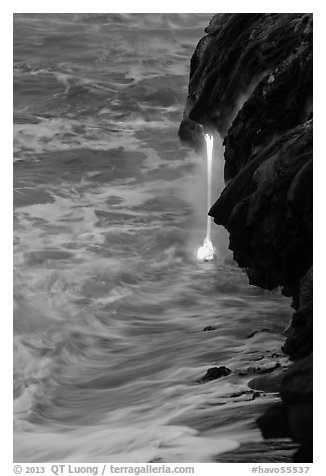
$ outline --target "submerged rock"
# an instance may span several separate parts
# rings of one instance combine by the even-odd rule
[[[190,63],[189,93],[183,119],[179,129],[179,137],[197,149],[203,147],[203,130],[223,136],[225,150],[225,165],[224,174],[227,185],[209,211],[216,224],[223,225],[230,233],[229,247],[233,252],[233,258],[246,272],[251,284],[270,290],[281,287],[284,295],[292,297],[294,312],[291,324],[286,331],[287,339],[282,349],[296,363],[272,384],[280,391],[283,404],[275,410],[271,410],[258,420],[265,438],[283,437],[287,433],[301,446],[294,460],[308,462],[312,459],[312,341],[313,330],[312,309],[312,171],[313,130],[312,113],[312,14],[297,13],[277,14],[250,13],[246,14],[219,14],[214,16],[205,30],[206,34],[199,42]],[[272,376],[256,378],[270,381]]]
[[[282,383],[286,369],[283,369],[268,375],[260,375],[250,380],[248,384],[250,388],[255,389],[253,390],[258,390],[271,393],[280,392]]]
[[[225,463],[264,463],[268,462],[275,463],[291,463],[293,460],[293,454],[297,449],[297,445],[288,440],[284,440],[274,439],[276,440],[245,442],[238,449],[216,456],[216,462]]]
[[[264,328],[265,329],[258,330],[253,332],[246,336],[246,338],[250,339],[250,338],[254,337],[257,333],[267,332],[271,332],[270,329]]]
[[[200,383],[205,383],[209,381],[215,380],[228,375],[231,373],[231,370],[224,366],[220,366],[222,367],[215,367],[208,369],[205,375],[200,379]]]

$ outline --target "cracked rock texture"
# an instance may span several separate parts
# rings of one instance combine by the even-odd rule
[[[312,14],[256,14],[216,14],[205,30],[206,34],[199,42],[190,62],[189,93],[179,133],[180,138],[196,149],[203,147],[203,130],[220,134],[224,140],[225,152],[225,165],[224,172],[226,187],[209,212],[216,223],[225,227],[230,233],[230,248],[236,261],[247,273],[251,284],[270,290],[280,287],[285,296],[291,296],[294,312],[283,349],[293,362],[280,383],[281,403],[257,419],[265,438],[290,437],[301,446],[294,459],[298,462],[312,462],[312,337],[313,333],[312,290],[312,221],[312,171],[313,130],[312,115]]]

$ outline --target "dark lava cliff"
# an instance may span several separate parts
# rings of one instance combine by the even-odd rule
[[[312,150],[313,146],[312,121],[312,14],[249,14],[218,14],[212,18],[191,59],[190,66],[189,95],[179,133],[181,139],[197,149],[203,146],[203,130],[216,131],[224,138],[225,154],[224,172],[226,187],[209,212],[216,224],[223,225],[230,233],[230,248],[236,261],[247,273],[250,284],[271,290],[280,287],[284,295],[292,297],[293,314],[291,324],[285,332],[287,337],[283,349],[293,362],[281,380],[281,403],[271,408],[257,420],[265,438],[290,437],[301,445],[294,458],[299,462],[312,461],[312,258]]]

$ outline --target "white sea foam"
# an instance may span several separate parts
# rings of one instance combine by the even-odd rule
[[[96,426],[67,432],[61,434],[49,433],[44,430],[40,433],[22,433],[15,437],[15,447],[19,448],[19,453],[15,455],[15,461],[30,461],[31,456],[38,461],[83,462],[149,462],[156,459],[162,462],[204,462],[220,453],[237,448],[238,444],[234,441],[226,439],[218,439],[201,437],[197,432],[186,427],[160,426],[149,427],[141,426],[117,427],[109,429],[104,426]]]

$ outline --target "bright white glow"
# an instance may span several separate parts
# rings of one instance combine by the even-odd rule
[[[209,136],[211,135],[205,133],[204,136],[206,141],[207,157],[207,210],[209,210],[211,206],[211,193],[212,173],[212,165],[213,143],[213,136]],[[211,217],[207,216],[207,227],[206,236],[210,241],[211,229]]]
[[[215,250],[211,241],[211,217],[207,215],[207,220],[206,237],[202,246],[198,249],[197,254],[197,259],[200,261],[210,261],[213,259]],[[206,133],[204,135],[206,143],[207,157],[207,209],[210,209],[211,205],[211,193],[212,171],[213,140],[213,136]]]
[[[214,247],[210,239],[206,237],[202,246],[198,249],[197,254],[197,260],[202,261],[209,261],[213,260],[214,256]]]

